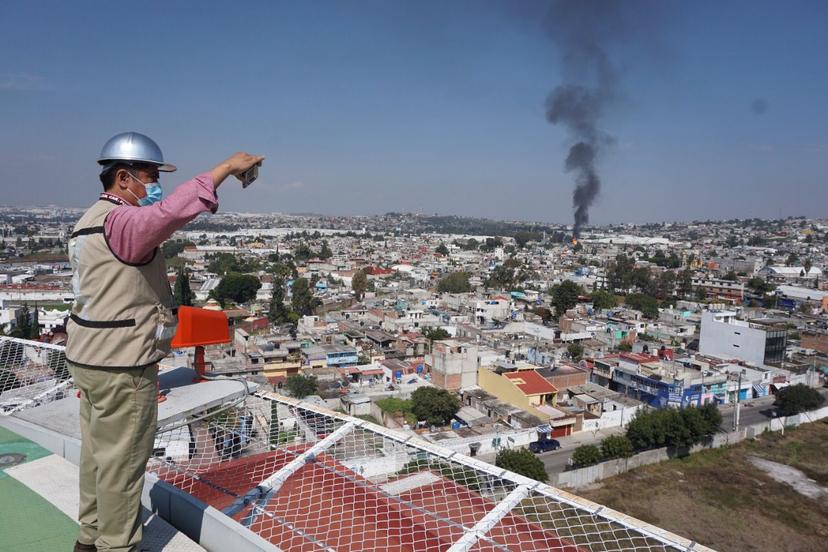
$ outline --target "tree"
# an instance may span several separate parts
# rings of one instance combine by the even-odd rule
[[[548,476],[545,469],[544,463],[538,458],[528,449],[504,449],[497,453],[495,461],[496,466],[533,479],[543,482],[548,481]]]
[[[193,243],[189,241],[175,240],[167,240],[162,246],[162,252],[166,260],[175,257],[182,252],[188,246],[193,245]]]
[[[613,308],[617,306],[617,298],[612,294],[602,290],[597,290],[592,293],[592,301],[594,309],[598,310],[609,309]]]
[[[430,425],[441,426],[447,424],[454,416],[460,408],[460,401],[456,395],[446,390],[433,387],[420,387],[412,393],[411,398],[412,408],[412,412],[416,415],[418,420],[426,420]]]
[[[309,395],[315,395],[318,391],[318,382],[315,376],[292,375],[287,378],[284,386],[290,394],[293,397],[301,399]]]
[[[555,307],[556,315],[561,316],[568,310],[577,305],[579,296],[584,294],[583,288],[579,285],[569,280],[562,281],[562,283],[551,288],[550,292],[552,296],[551,304]]]
[[[812,261],[810,258],[806,258],[803,265],[804,271],[806,276],[809,274],[812,267],[813,266]]]
[[[293,252],[293,257],[298,261],[305,261],[309,259],[313,256],[313,253],[308,245],[304,243],[302,243],[295,248]]]
[[[295,323],[296,318],[284,301],[284,280],[278,277],[274,277],[273,285],[273,289],[270,301],[268,313],[268,318],[270,322],[276,324]]]
[[[515,282],[515,271],[504,264],[496,266],[484,283],[485,288],[506,289],[511,289]]]
[[[469,281],[470,274],[466,272],[461,271],[449,274],[441,279],[438,283],[437,290],[441,293],[463,293],[473,291]]]
[[[428,328],[423,331],[423,336],[433,342],[450,338],[450,335],[445,329],[437,327],[438,328]]]
[[[622,352],[631,352],[632,350],[632,345],[627,341],[622,341],[622,342],[618,344],[617,349]]]
[[[730,270],[724,275],[722,277],[723,280],[732,281],[736,282],[738,278],[736,272],[732,270]]]
[[[678,292],[680,296],[685,297],[689,296],[692,291],[692,280],[693,274],[690,269],[686,269],[680,272],[678,280]]]
[[[601,450],[595,445],[588,444],[586,445],[581,445],[575,449],[571,458],[573,465],[579,468],[596,464],[602,461],[602,457]]]
[[[627,436],[621,435],[612,435],[603,439],[600,445],[602,458],[606,460],[617,458],[627,458],[632,456],[634,452],[632,444]]]
[[[572,342],[574,343],[568,344],[567,351],[572,359],[577,361],[581,359],[584,351],[584,347],[579,343]]]
[[[192,306],[196,295],[191,290],[189,278],[184,268],[182,266],[178,272],[174,288],[174,294],[176,302],[180,306]]]
[[[653,297],[640,293],[627,296],[625,300],[626,305],[634,309],[641,311],[644,317],[651,319],[657,318],[659,313],[658,308],[658,301]]]
[[[352,278],[352,288],[358,301],[361,301],[364,296],[365,292],[368,287],[368,279],[366,273],[361,270],[357,270],[354,274]]]
[[[793,266],[799,263],[800,261],[799,256],[795,253],[791,252],[786,261],[786,266]]]
[[[261,286],[261,282],[256,276],[234,272],[230,272],[223,278],[215,289],[211,293],[223,306],[228,298],[238,304],[249,302],[256,297],[256,293]]]
[[[438,246],[435,251],[436,253],[444,256],[448,256],[449,255],[449,251],[445,244],[441,242]]]
[[[317,307],[321,305],[321,301],[315,297],[307,279],[303,278],[298,278],[293,282],[292,289],[292,295],[291,302],[294,311],[300,315],[311,315]]]
[[[825,399],[818,391],[804,384],[798,384],[781,389],[777,392],[776,399],[774,403],[780,415],[785,416],[795,415],[805,411],[817,409],[821,406]]]
[[[330,248],[327,241],[323,241],[322,246],[320,252],[318,256],[321,260],[326,260],[332,257],[333,253]]]

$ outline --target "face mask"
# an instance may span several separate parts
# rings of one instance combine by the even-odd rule
[[[146,196],[142,198],[139,198],[129,190],[138,202],[139,206],[148,206],[158,202],[162,199],[163,195],[162,187],[158,182],[148,183],[144,183],[132,174],[128,173],[135,180],[145,186]]]

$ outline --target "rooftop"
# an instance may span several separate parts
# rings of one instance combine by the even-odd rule
[[[181,401],[192,403],[203,384],[183,384],[168,395],[167,407],[180,413],[176,418],[162,417],[154,445],[160,453],[148,463],[145,505],[207,549],[218,550],[348,551],[589,550],[707,550],[695,543],[576,496],[422,440],[410,433],[401,433],[312,404],[266,392],[232,393],[220,404],[182,410],[175,406]],[[58,348],[0,337],[0,368],[15,368],[17,386],[0,390],[8,406],[0,417],[0,425],[22,428],[54,456],[72,459],[78,443],[75,437],[40,426],[33,412],[60,413],[74,397],[70,380],[59,381],[63,362]],[[73,485],[58,477],[51,486]],[[41,386],[36,393],[29,392],[35,378]],[[240,387],[235,381],[217,382]],[[0,503],[10,499],[2,492]]]

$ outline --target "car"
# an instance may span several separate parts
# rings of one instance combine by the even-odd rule
[[[543,439],[529,444],[529,449],[536,454],[544,452],[553,451],[559,449],[561,446],[559,441],[554,439]]]

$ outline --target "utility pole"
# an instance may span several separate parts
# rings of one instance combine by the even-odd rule
[[[736,405],[734,415],[733,431],[738,430],[739,423],[740,409],[740,401],[741,381],[743,370],[740,370],[739,375],[736,393]]]

